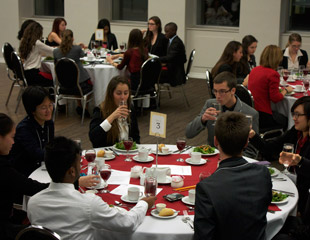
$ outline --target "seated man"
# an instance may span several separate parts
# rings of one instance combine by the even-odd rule
[[[166,38],[170,39],[168,43],[167,55],[159,58],[162,63],[166,64],[168,70],[161,73],[161,78],[160,83],[168,83],[174,86],[184,84],[186,80],[185,75],[184,64],[187,60],[186,61],[185,47],[181,39],[177,35],[177,25],[173,22],[169,22],[171,23],[166,24],[164,29]]]
[[[252,127],[254,131],[258,130],[259,117],[258,113],[255,109],[244,103],[235,95],[236,89],[236,79],[235,75],[229,72],[222,72],[215,77],[214,82],[214,87],[212,91],[216,97],[216,99],[208,99],[202,109],[199,115],[187,125],[186,130],[186,138],[192,138],[198,135],[202,131],[206,128],[208,129],[208,136],[207,143],[212,146],[214,146],[214,125],[216,118],[216,110],[213,106],[214,103],[219,102],[222,107],[222,112],[228,111],[241,112],[247,115],[251,115],[253,117],[252,122]],[[250,157],[255,158],[257,154],[257,150],[251,145],[244,150],[244,155]]]
[[[46,227],[59,234],[62,239],[94,239],[94,233],[101,229],[104,230],[118,232],[133,232],[142,222],[147,210],[153,206],[155,201],[156,197],[150,197],[142,198],[129,212],[119,212],[116,208],[112,208],[98,196],[91,194],[82,194],[74,188],[73,183],[80,177],[80,152],[81,150],[75,142],[64,137],[57,137],[46,146],[45,162],[47,170],[52,180],[49,187],[45,190],[34,196],[29,200],[28,207],[28,218],[32,224]]]
[[[227,112],[219,116],[215,125],[215,134],[214,141],[215,145],[220,151],[220,160],[218,168],[210,177],[206,178],[197,184],[196,191],[194,229],[194,239],[216,239],[261,240],[266,239],[265,231],[267,223],[266,216],[268,208],[272,198],[272,188],[271,177],[268,168],[260,165],[248,163],[242,156],[242,149],[247,145],[250,129],[249,124],[243,113]]]

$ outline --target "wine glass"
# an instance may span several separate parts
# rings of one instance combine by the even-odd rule
[[[294,144],[288,143],[284,143],[283,148],[283,152],[292,153],[294,152]],[[284,173],[288,173],[288,170],[287,169],[290,163],[290,162],[288,158],[284,158],[283,164],[285,168],[286,169],[282,172]]]
[[[100,164],[99,171],[100,175],[103,180],[105,185],[103,190],[101,192],[105,193],[109,193],[109,190],[107,188],[108,185],[107,180],[110,178],[111,174],[111,166],[108,164],[102,164],[101,166]]]
[[[309,86],[309,80],[307,78],[303,78],[303,85],[305,90],[304,95],[305,96],[309,95],[308,94]]]
[[[120,48],[121,52],[124,52],[125,48],[125,43],[123,41],[120,45]]]
[[[179,154],[181,154],[181,151],[185,148],[186,144],[186,139],[184,137],[180,137],[178,138],[177,139],[176,144],[179,151]],[[179,158],[175,161],[184,162],[184,158],[183,160],[181,157]]]
[[[119,102],[119,106],[127,106],[127,101],[126,101],[123,100]],[[122,123],[126,122],[127,118],[123,116],[121,116],[120,119]]]
[[[127,152],[126,153],[126,159],[123,161],[132,161],[130,157],[129,156],[129,151],[132,147],[133,143],[133,139],[130,137],[129,137],[124,140],[123,141],[124,146]]]
[[[214,102],[216,103],[212,103],[213,108],[217,109],[216,110],[216,115],[213,117],[217,118],[215,119],[213,125],[215,125],[215,123],[219,114],[221,113],[222,109],[222,107],[220,103],[218,102]]]
[[[96,157],[96,153],[95,149],[88,149],[90,150],[86,150],[85,154],[85,158],[89,164],[94,162],[94,161]]]

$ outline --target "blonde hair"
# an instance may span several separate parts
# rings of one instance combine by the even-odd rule
[[[289,37],[288,39],[288,43],[286,45],[287,48],[291,43],[292,45],[292,42],[296,41],[301,43],[302,42],[302,38],[301,35],[300,35],[297,33],[292,33]]]
[[[279,65],[282,61],[283,57],[283,54],[281,50],[278,46],[274,45],[268,45],[263,51],[260,58],[260,65],[264,67],[269,68],[276,70]]]
[[[68,54],[68,52],[72,49],[73,43],[73,33],[70,29],[66,29],[63,33],[62,35],[62,39],[61,43],[59,47],[61,52],[64,56]]]

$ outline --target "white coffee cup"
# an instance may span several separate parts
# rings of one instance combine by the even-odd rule
[[[95,60],[95,55],[94,57],[93,53],[89,52],[88,54],[87,52],[87,60],[91,61],[94,60]]]
[[[143,148],[140,148],[138,153],[138,157],[140,161],[147,161],[149,153],[147,149]]]
[[[162,153],[167,154],[169,153],[169,148],[167,147],[162,147],[161,149]]]
[[[131,168],[131,178],[139,178],[142,171],[142,166],[135,166]]]
[[[189,202],[194,203],[195,203],[195,189],[192,189],[188,191],[188,194]]]
[[[302,85],[296,85],[295,88],[296,91],[301,92],[302,90]]]
[[[191,162],[195,163],[199,163],[201,160],[201,152],[192,152],[191,155]]]
[[[166,204],[162,203],[158,203],[157,205],[156,203],[156,209],[158,213],[163,209],[166,208]]]
[[[143,195],[143,194],[138,187],[131,187],[127,189],[129,190],[128,191],[127,196],[128,196],[128,200],[133,201],[138,201],[139,197],[142,197]]]
[[[106,152],[105,150],[105,157],[107,158],[111,158],[113,155],[113,151],[111,151],[107,150]]]

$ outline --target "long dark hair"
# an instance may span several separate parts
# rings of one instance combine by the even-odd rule
[[[22,59],[27,59],[28,56],[32,50],[32,49],[35,45],[37,40],[40,40],[42,37],[43,31],[43,27],[38,22],[34,22],[30,24],[26,27],[26,28],[21,41],[20,43],[19,52]]]
[[[65,25],[67,25],[67,23],[65,19],[63,18],[55,18],[53,24],[52,28],[52,32],[54,32],[60,37],[61,37],[59,31],[59,25],[62,23],[60,22],[65,22]]]
[[[62,36],[62,40],[60,46],[59,45],[60,50],[64,56],[67,55],[68,52],[72,49],[73,43],[73,33],[70,29],[66,29],[63,33]]]
[[[151,43],[153,36],[153,32],[149,31],[149,29],[147,29],[146,35],[144,39],[144,44],[146,48],[149,45],[151,45]],[[156,23],[155,24],[158,28],[158,34],[162,32],[162,26],[160,18],[157,16],[151,16],[153,17],[149,18],[149,21],[152,20]]]
[[[118,106],[115,104],[114,99],[114,95],[113,95],[115,90],[119,84],[125,84],[128,86],[129,92],[129,96],[127,100],[127,106],[130,106],[131,102],[130,85],[129,81],[124,77],[120,76],[114,76],[110,81],[107,88],[106,93],[105,99],[100,105],[101,112],[103,116],[104,120],[105,119],[109,116],[115,111]],[[117,123],[117,121],[113,121],[111,124],[112,126],[110,130],[107,134],[107,138],[108,142],[114,142],[118,141],[119,133],[119,129]],[[126,119],[130,122],[130,116]]]
[[[251,35],[247,35],[242,39],[242,43],[243,55],[240,61],[240,72],[246,75],[250,73],[250,70],[248,66],[248,48],[252,43],[257,42],[258,42],[256,38],[253,36]]]
[[[14,125],[14,123],[10,117],[3,113],[0,113],[0,136],[5,137],[7,134],[11,132]]]
[[[226,64],[231,65],[233,69],[233,73],[236,74],[238,63],[234,62],[233,54],[238,51],[240,47],[242,47],[241,43],[237,41],[230,41],[226,46],[220,58],[213,68],[211,72],[212,77],[215,78],[221,65]]]
[[[108,36],[111,32],[110,21],[109,23],[108,19],[104,19],[106,18],[102,19],[98,22],[97,29],[104,29],[105,26],[108,26],[109,28],[109,30],[107,34]]]
[[[29,20],[25,20],[21,26],[21,29],[19,30],[17,38],[20,40],[22,39],[24,32],[28,25],[36,21],[32,20],[33,19],[27,19]]]
[[[303,105],[304,109],[304,113],[308,121],[310,121],[310,96],[306,96],[302,97],[296,100],[294,104],[293,104],[291,108],[291,112],[293,113],[296,108],[300,105]]]
[[[135,48],[136,46],[139,50],[143,62],[148,58],[146,53],[144,49],[143,39],[143,35],[141,31],[138,29],[132,29],[129,35],[128,44],[128,49]]]

